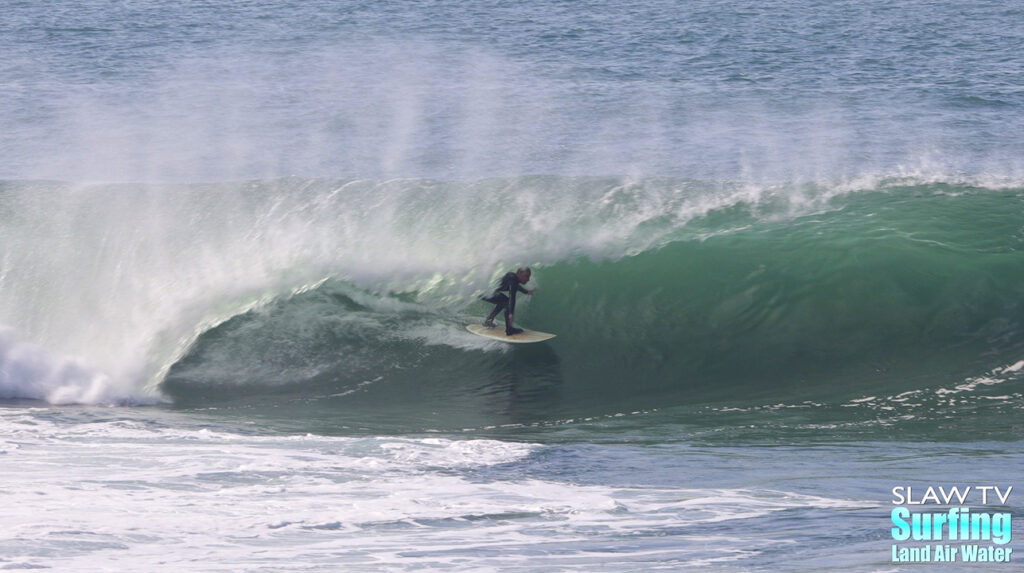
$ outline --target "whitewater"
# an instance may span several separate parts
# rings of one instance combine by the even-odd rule
[[[194,571],[905,571],[923,564],[897,562],[889,515],[895,486],[1020,486],[1024,393],[1024,60],[1024,10],[999,2],[841,2],[461,3],[110,2],[8,3],[0,17],[0,490],[0,569]],[[503,345],[466,332],[490,310],[480,299],[504,273],[530,265],[536,294],[519,300],[517,324],[559,334],[541,345]],[[1012,513],[1020,538],[1020,493],[971,510]],[[943,569],[971,571],[999,565],[954,562]]]

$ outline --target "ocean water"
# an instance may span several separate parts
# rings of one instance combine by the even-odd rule
[[[0,10],[0,493],[0,568],[69,571],[922,571],[1010,571],[1021,557],[995,562],[904,560],[897,549],[969,544],[948,528],[930,539],[897,540],[893,508],[946,516],[953,508],[1012,519],[1007,543],[983,533],[969,543],[999,550],[1020,547],[1024,462],[1024,9],[1012,2],[564,2],[128,2],[10,2]],[[533,267],[535,296],[520,299],[516,323],[559,335],[543,345],[502,345],[464,331],[489,311],[479,299],[503,273],[522,265]]]

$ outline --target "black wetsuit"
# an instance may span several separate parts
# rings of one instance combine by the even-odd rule
[[[527,294],[529,291],[522,286],[515,272],[509,272],[502,278],[500,283],[492,295],[486,297],[482,297],[482,300],[495,304],[495,308],[491,313],[487,320],[491,321],[497,314],[503,310],[506,324],[506,333],[511,334],[512,327],[509,321],[509,315],[514,314],[516,301],[516,293],[521,292]],[[505,292],[509,293],[507,296]]]

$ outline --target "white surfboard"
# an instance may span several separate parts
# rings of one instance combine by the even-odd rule
[[[489,327],[478,324],[471,324],[466,326],[467,331],[480,336],[504,342],[515,343],[531,343],[544,341],[555,337],[555,334],[548,333],[527,329],[523,329],[522,333],[510,336],[505,334],[504,326]]]

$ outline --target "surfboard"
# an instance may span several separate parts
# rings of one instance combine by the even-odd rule
[[[504,342],[515,343],[533,343],[548,340],[555,337],[555,334],[548,333],[527,329],[523,329],[522,333],[510,336],[505,334],[504,327],[500,326],[494,327],[487,327],[480,324],[470,324],[465,327],[471,333],[487,338]]]

